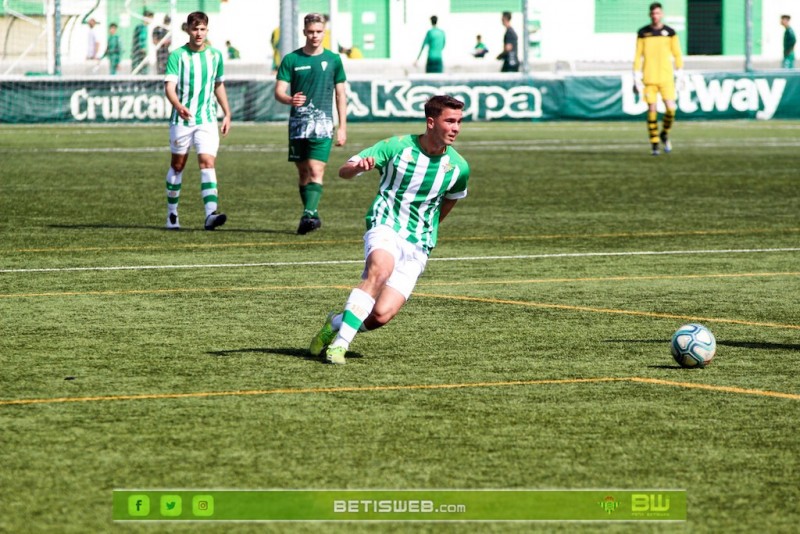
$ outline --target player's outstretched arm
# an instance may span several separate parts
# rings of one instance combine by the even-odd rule
[[[355,160],[351,159],[341,166],[338,173],[339,177],[346,179],[350,179],[374,168],[375,166],[375,160],[371,157],[366,157],[366,158]]]

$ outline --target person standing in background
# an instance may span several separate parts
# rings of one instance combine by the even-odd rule
[[[148,24],[152,21],[153,13],[149,11],[144,11],[142,20],[133,30],[131,54],[132,63],[131,66],[131,72],[134,74],[147,74],[149,69],[147,63]]]
[[[270,41],[273,51],[273,55],[272,66],[271,70],[273,74],[277,73],[278,68],[281,62],[280,43],[280,27],[276,27],[272,32]]]
[[[482,37],[479,33],[476,37],[476,43],[472,52],[472,55],[477,58],[482,58],[488,53],[488,49],[482,40]]]
[[[678,35],[674,29],[664,24],[662,6],[658,1],[649,5],[651,24],[639,29],[637,33],[636,49],[633,69],[634,73],[634,92],[643,95],[645,101],[648,105],[647,118],[648,133],[651,146],[651,154],[655,156],[659,155],[659,141],[663,146],[664,152],[669,153],[673,150],[669,135],[676,115],[677,103],[676,79],[681,86],[683,62]],[[659,93],[666,108],[663,116],[661,133],[659,135],[657,104]]]
[[[165,15],[162,24],[155,27],[152,34],[152,41],[156,49],[156,65],[158,74],[165,74],[167,63],[170,53],[171,39],[171,34],[170,29],[171,19],[169,15]]]
[[[417,58],[414,63],[415,67],[426,46],[428,47],[426,66],[426,73],[443,73],[443,64],[442,53],[445,46],[446,39],[445,32],[437,27],[438,17],[434,15],[429,18],[432,26],[428,31],[424,39]]]
[[[788,69],[793,69],[795,56],[794,53],[794,48],[796,44],[796,37],[793,30],[790,25],[791,15],[781,15],[781,24],[785,29],[783,43],[783,60],[782,67]]]
[[[230,40],[226,41],[226,46],[228,58],[229,59],[233,60],[234,59],[240,59],[240,53],[238,49],[233,46]]]
[[[100,49],[100,45],[96,29],[95,28],[97,22],[94,18],[90,18],[87,22],[88,28],[87,51],[86,56],[87,60],[95,60],[100,59],[99,53]]]
[[[117,34],[118,27],[116,23],[109,24],[109,30],[106,49],[103,58],[108,58],[109,62],[109,71],[111,75],[117,74],[117,70],[121,59],[121,48],[119,36]]]
[[[503,65],[500,72],[519,72],[518,47],[518,38],[516,33],[511,24],[511,12],[506,11],[502,13],[502,23],[506,29],[504,36],[504,40],[503,51],[497,57],[498,60],[503,60]]]

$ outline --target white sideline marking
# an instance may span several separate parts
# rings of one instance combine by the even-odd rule
[[[716,254],[741,254],[783,252],[799,252],[800,248],[767,248],[763,249],[743,249],[697,250],[648,251],[573,253],[561,253],[499,256],[475,256],[440,258],[430,258],[430,261],[483,261],[570,258],[595,257],[681,255]],[[365,260],[340,260],[318,261],[239,263],[217,264],[154,265],[95,267],[36,268],[24,269],[0,269],[0,273],[35,273],[60,272],[105,271],[148,270],[236,268],[257,267],[269,267],[323,265],[361,264]]]
[[[518,151],[536,151],[569,150],[574,151],[641,150],[642,143],[637,141],[624,141],[610,142],[606,140],[596,140],[526,139],[495,141],[462,141],[457,144],[461,148],[476,150],[488,150],[499,146]],[[743,147],[785,148],[800,147],[800,140],[780,137],[752,137],[732,139],[696,141],[686,141],[684,147],[689,148],[732,148]],[[0,154],[45,153],[77,153],[81,154],[104,153],[162,153],[168,151],[168,147],[141,146],[139,147],[55,147],[49,148],[27,147],[0,148]],[[244,144],[242,145],[225,145],[219,148],[222,152],[237,153],[268,153],[285,152],[285,145],[268,144],[260,145]]]

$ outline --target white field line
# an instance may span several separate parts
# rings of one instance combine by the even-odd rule
[[[507,261],[541,259],[642,256],[687,255],[772,253],[779,252],[800,252],[800,248],[765,248],[763,249],[683,250],[655,251],[594,252],[590,253],[562,253],[496,256],[471,256],[436,258],[431,257],[429,261]],[[145,265],[78,267],[44,268],[0,269],[0,273],[48,273],[71,272],[100,271],[131,271],[154,270],[185,269],[251,268],[256,267],[287,267],[329,265],[358,264],[363,263],[363,259],[356,260],[338,260],[316,261],[239,263],[205,264]]]
[[[556,139],[529,139],[531,140],[465,141],[457,143],[458,148],[474,150],[489,149],[493,150],[497,147],[503,147],[513,151],[548,151],[552,150],[565,151],[600,151],[613,149],[641,150],[642,142],[610,142],[606,140],[590,141],[580,141]],[[686,149],[699,148],[728,148],[745,147],[784,148],[800,147],[800,139],[773,137],[756,137],[718,140],[690,141],[685,143]],[[64,147],[42,148],[33,147],[0,148],[0,153],[9,154],[37,153],[159,153],[167,151],[170,147],[160,146],[147,146],[143,147]],[[219,151],[234,153],[268,153],[283,152],[287,149],[284,145],[266,144],[264,145],[235,145],[221,146]]]

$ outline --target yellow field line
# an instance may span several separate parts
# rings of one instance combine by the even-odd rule
[[[258,396],[280,394],[337,393],[363,392],[401,391],[406,390],[431,390],[500,387],[528,385],[592,383],[607,382],[617,382],[629,380],[628,378],[600,377],[602,378],[550,379],[521,381],[480,382],[476,383],[432,384],[369,386],[351,386],[320,388],[308,388],[234,391],[179,393],[98,396],[90,397],[70,397],[35,399],[0,400],[0,405],[16,405],[49,404],[79,402],[161,399],[200,398],[228,396]]]
[[[485,281],[479,280],[451,282],[421,282],[418,287],[457,287],[487,285],[509,285],[557,283],[588,282],[630,281],[696,279],[727,279],[761,277],[789,277],[800,276],[800,272],[768,272],[764,273],[717,273],[690,275],[655,275],[565,278],[552,278],[509,280],[493,280]],[[308,285],[306,286],[263,286],[241,287],[177,288],[130,290],[108,290],[26,293],[0,294],[0,299],[8,298],[79,296],[103,296],[190,293],[211,292],[279,291],[290,290],[304,290],[351,289],[349,285]]]
[[[140,400],[155,400],[233,396],[257,396],[289,394],[342,393],[437,390],[540,385],[553,385],[622,382],[669,386],[729,393],[751,395],[796,400],[800,400],[800,394],[796,394],[736,387],[673,381],[640,377],[600,377],[594,378],[552,379],[443,384],[388,385],[384,386],[350,386],[319,388],[311,388],[229,391],[124,395],[111,395],[107,396],[18,399],[0,400],[0,406],[46,404],[57,404],[83,402]]]
[[[667,231],[602,233],[594,234],[543,234],[500,236],[480,236],[443,238],[441,242],[480,241],[502,241],[572,239],[594,239],[652,237],[668,237],[718,235],[746,235],[772,233],[795,233],[800,232],[800,228],[756,228],[758,229],[724,230]],[[60,247],[38,248],[11,249],[7,252],[21,253],[119,251],[128,251],[194,249],[242,248],[288,246],[313,246],[339,244],[361,243],[360,238],[350,240],[332,240],[306,241],[300,242],[296,240],[232,243],[205,243],[157,245],[97,247]]]
[[[649,378],[643,378],[634,377],[627,379],[632,382],[687,388],[699,389],[722,392],[782,398],[796,400],[800,400],[800,394],[796,394],[736,387],[728,386],[723,386],[695,383],[681,382]]]
[[[428,293],[414,293],[419,297],[423,297],[493,304],[504,304],[546,309],[556,309],[572,311],[638,316],[656,318],[676,319],[697,322],[703,322],[722,323],[775,328],[800,329],[800,325],[795,325],[776,323],[757,322],[733,319],[704,317],[685,315],[630,310],[581,306],[523,301],[464,296],[432,294]]]

